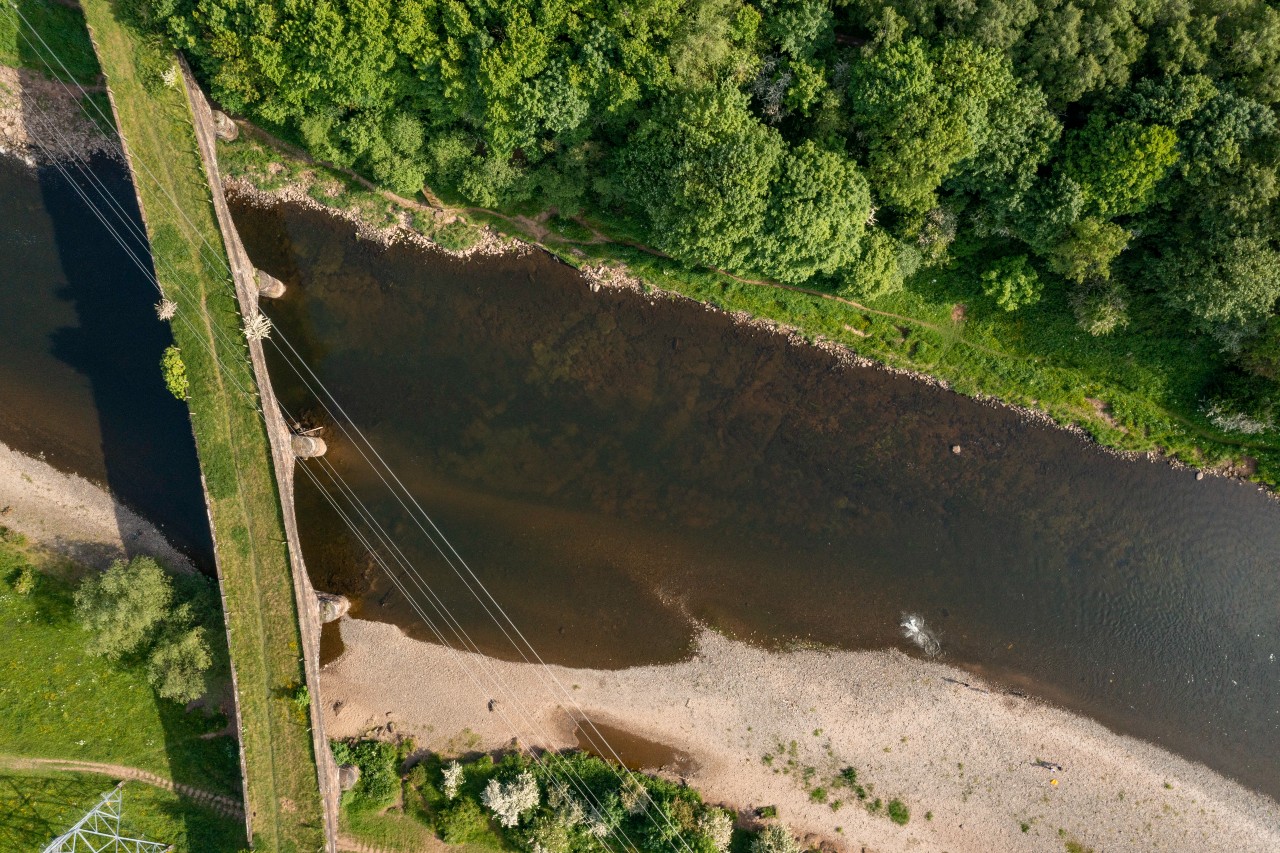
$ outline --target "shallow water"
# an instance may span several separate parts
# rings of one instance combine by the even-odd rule
[[[938,634],[944,661],[975,669],[1197,759],[1275,797],[1280,792],[1280,575],[1280,506],[1251,488],[1154,463],[1117,460],[1064,431],[1025,422],[1016,414],[877,370],[842,366],[828,355],[688,303],[589,289],[573,270],[542,254],[462,261],[402,246],[388,250],[356,239],[350,226],[293,206],[263,210],[236,204],[235,215],[254,261],[291,285],[287,297],[266,309],[543,656],[566,665],[616,667],[675,659],[687,651],[691,618],[760,642],[810,641],[850,648],[910,647],[898,627],[904,612],[919,613]],[[316,586],[357,596],[359,616],[398,623],[419,637],[434,636],[368,559],[315,489],[299,476],[300,523]],[[456,579],[349,443],[330,428],[328,457],[484,652],[515,659],[512,645]],[[285,406],[308,422],[325,422],[311,394],[276,355],[272,373]]]
[[[651,771],[665,770],[685,776],[693,776],[699,767],[690,755],[668,746],[642,737],[619,727],[584,718],[577,721],[574,736],[578,748],[609,761],[619,763],[632,770]]]
[[[212,571],[212,548],[192,433],[185,406],[166,391],[159,366],[160,354],[172,341],[167,324],[157,321],[152,305],[158,298],[153,285],[76,192],[77,185],[103,210],[109,207],[98,191],[104,192],[135,222],[140,222],[129,177],[122,166],[105,158],[94,159],[92,170],[101,187],[77,173],[75,184],[52,168],[30,171],[7,157],[0,157],[0,368],[0,442],[108,487],[119,499],[156,524],[175,546]],[[150,267],[148,247],[132,239],[127,246]]]

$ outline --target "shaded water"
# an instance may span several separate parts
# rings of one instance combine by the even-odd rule
[[[691,756],[667,745],[652,741],[619,727],[584,718],[577,721],[574,731],[574,737],[578,748],[609,761],[617,762],[630,769],[640,771],[666,770],[684,776],[692,776],[697,772],[698,766]]]
[[[161,353],[172,341],[167,324],[157,321],[152,306],[158,298],[153,285],[75,191],[77,185],[98,207],[107,207],[98,187],[79,174],[76,185],[51,167],[32,171],[0,156],[0,369],[0,440],[21,452],[39,456],[55,467],[108,486],[119,499],[156,524],[175,545],[211,571],[212,548],[192,433],[185,406],[166,391],[159,367]],[[140,222],[129,177],[121,164],[99,157],[91,170],[113,201],[136,222]],[[126,245],[149,266],[149,248],[133,239]]]
[[[1062,431],[1026,423],[1015,414],[875,370],[842,366],[825,354],[694,305],[589,289],[574,271],[541,254],[462,261],[403,247],[387,250],[356,239],[348,226],[298,208],[256,209],[240,205],[234,211],[255,262],[291,285],[287,297],[267,310],[547,660],[572,665],[615,667],[675,659],[687,650],[691,617],[757,642],[806,640],[849,648],[909,647],[898,626],[904,612],[918,613],[939,633],[945,661],[987,673],[1206,763],[1274,796],[1280,795],[1280,507],[1249,487],[1156,464],[1115,459]],[[360,616],[395,622],[418,636],[431,636],[365,557],[321,498],[300,476],[300,524],[316,585],[358,596]],[[407,552],[484,651],[510,658],[515,652],[349,445],[330,429],[331,461]],[[292,412],[317,411],[314,398],[276,357],[273,370],[278,392]]]

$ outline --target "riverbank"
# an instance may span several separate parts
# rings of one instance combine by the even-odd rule
[[[30,167],[55,164],[66,161],[83,161],[100,154],[119,160],[121,156],[118,144],[91,118],[96,107],[85,101],[78,86],[50,79],[35,71],[0,65],[0,156],[15,157]]]
[[[229,186],[260,204],[293,200],[357,223],[361,235],[387,245],[397,241],[428,242],[453,254],[468,250],[483,232],[487,251],[503,246],[537,246],[582,271],[594,286],[625,281],[646,293],[676,295],[782,331],[865,363],[941,386],[989,405],[1006,406],[1030,418],[1074,431],[1107,449],[1130,458],[1166,459],[1186,467],[1274,486],[1280,479],[1280,445],[1273,434],[1242,436],[1223,432],[1209,418],[1205,393],[1223,356],[1199,338],[1191,346],[1169,337],[1167,328],[1136,325],[1121,335],[1096,339],[1077,329],[1066,299],[1050,294],[1039,304],[1013,315],[982,303],[962,264],[932,269],[902,292],[864,305],[831,293],[686,267],[599,224],[561,218],[546,212],[533,216],[446,205],[425,190],[426,203],[382,191],[355,174],[320,164],[242,122],[242,140],[218,146]],[[453,228],[468,221],[486,230],[472,229],[471,243],[455,244],[456,233],[440,229],[443,221]],[[1028,335],[1028,314],[1036,314],[1044,333]]]
[[[248,828],[255,847],[262,850],[328,849],[324,804],[318,787],[318,754],[306,714],[300,722],[294,695],[307,679],[300,651],[305,650],[271,450],[258,406],[256,377],[245,348],[244,323],[228,273],[232,269],[215,212],[189,98],[177,58],[122,20],[110,0],[83,0],[90,36],[110,89],[113,114],[132,173],[162,295],[177,306],[172,329],[191,383],[188,401],[213,534],[236,693]]]
[[[980,851],[1061,849],[1067,840],[1100,850],[1203,850],[1268,851],[1280,848],[1280,805],[1206,769],[1137,740],[1113,734],[1099,724],[1018,695],[1000,693],[962,670],[908,657],[896,651],[856,652],[813,650],[770,652],[703,631],[694,657],[682,663],[608,671],[507,663],[409,639],[393,626],[345,618],[340,624],[345,653],[322,671],[328,732],[335,737],[351,737],[377,730],[384,736],[412,736],[420,747],[444,753],[499,749],[515,738],[529,747],[574,747],[576,719],[582,715],[686,753],[693,764],[681,777],[708,799],[745,811],[771,805],[796,833],[843,849]],[[899,798],[912,810],[905,828],[867,810],[851,791],[833,783],[846,766],[853,766],[869,800]],[[1060,771],[1035,765],[1036,760],[1062,766]]]
[[[59,471],[41,460],[19,453],[0,442],[0,524],[24,535],[31,541],[82,564],[104,569],[112,560],[142,555],[152,556],[173,571],[195,572],[195,568],[188,557],[172,547],[158,528],[116,499],[108,490],[81,477]]]

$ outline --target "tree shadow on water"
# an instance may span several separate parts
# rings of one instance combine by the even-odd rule
[[[41,172],[41,189],[54,229],[59,259],[67,284],[59,295],[73,304],[80,323],[53,332],[52,353],[88,379],[98,417],[106,484],[115,497],[161,528],[168,539],[207,572],[212,570],[212,547],[191,426],[185,406],[166,390],[159,365],[161,354],[173,340],[168,326],[156,320],[152,305],[159,297],[151,281],[149,248],[138,234],[142,225],[124,167],[104,158],[95,158],[89,170],[93,180],[78,174],[68,178],[49,168]],[[124,517],[117,518],[127,551],[140,534]],[[87,207],[81,193],[106,214],[112,228],[105,227]],[[108,208],[118,206],[128,226]],[[129,255],[147,265],[145,274]]]
[[[161,354],[173,341],[168,324],[157,321],[152,305],[160,298],[150,278],[152,270],[149,246],[143,238],[136,200],[123,165],[97,157],[89,168],[92,178],[75,172],[69,177],[49,168],[41,171],[41,193],[53,225],[57,251],[66,285],[58,295],[73,304],[78,323],[53,332],[51,352],[87,379],[98,418],[106,486],[118,500],[152,522],[206,574],[213,574],[213,547],[192,430],[186,406],[168,393],[160,368]],[[237,799],[241,796],[238,749],[221,713],[187,708],[156,696],[170,773],[175,782]],[[215,814],[204,805],[158,802],[152,811],[165,811],[184,828],[169,826],[168,833],[185,833],[195,851],[239,850],[244,846],[242,823]],[[229,680],[220,613],[209,637],[222,681]],[[116,523],[127,553],[136,554],[140,533],[123,513],[117,513]],[[109,219],[106,227],[87,206],[82,194]],[[224,696],[229,692],[223,684],[213,695]]]

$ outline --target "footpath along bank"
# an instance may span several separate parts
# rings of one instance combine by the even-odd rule
[[[290,502],[293,456],[272,439],[262,413],[280,417],[261,365],[260,343],[252,354],[246,349],[242,313],[252,314],[255,295],[232,277],[227,248],[239,245],[232,231],[225,243],[209,188],[217,186],[216,164],[204,162],[193,122],[196,110],[205,105],[197,90],[188,90],[175,58],[147,42],[120,18],[111,0],[85,0],[83,5],[137,193],[163,295],[177,306],[172,328],[190,379],[189,403],[214,539],[236,690],[247,827],[256,851],[314,851],[335,849],[336,781],[322,729],[315,681],[307,677],[318,664],[315,599],[297,550]]]

